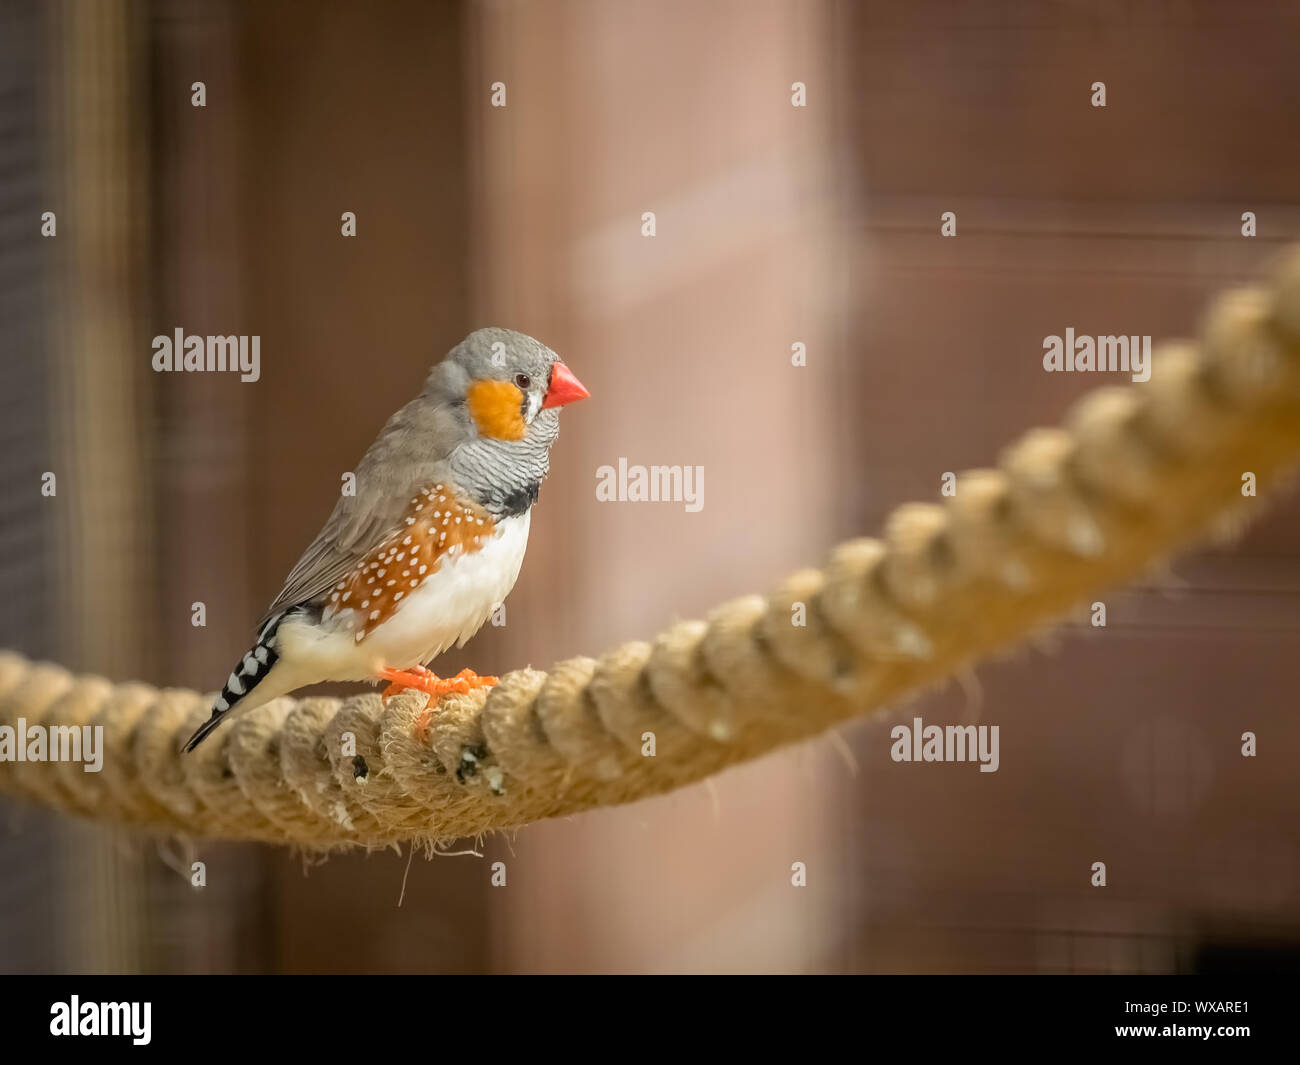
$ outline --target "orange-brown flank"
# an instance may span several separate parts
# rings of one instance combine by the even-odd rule
[[[495,526],[487,512],[474,503],[457,497],[449,484],[440,483],[422,487],[412,499],[400,526],[358,564],[350,575],[334,587],[324,614],[326,618],[346,608],[358,611],[359,625],[354,638],[359,642],[387,619],[424,581],[437,572],[445,559],[476,553],[493,533]]]

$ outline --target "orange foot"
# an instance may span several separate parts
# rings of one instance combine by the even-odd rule
[[[496,676],[480,676],[469,669],[464,669],[454,677],[445,679],[438,677],[425,667],[417,665],[405,671],[389,669],[380,670],[379,676],[391,682],[380,697],[384,701],[406,690],[419,690],[432,696],[430,702],[417,718],[414,733],[418,742],[424,743],[435,705],[443,695],[454,693],[464,694],[475,688],[492,687],[500,681]]]
[[[439,678],[424,666],[414,666],[407,670],[384,669],[379,671],[380,677],[391,682],[380,697],[385,700],[405,690],[418,690],[429,694],[436,700],[447,694],[455,693],[464,694],[473,689],[494,686],[500,679],[495,676],[480,676],[466,668],[452,678]]]

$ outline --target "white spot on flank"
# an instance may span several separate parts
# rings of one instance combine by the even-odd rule
[[[380,616],[380,611],[376,609],[370,612],[370,620],[375,620]]]
[[[398,601],[403,597],[404,593],[399,591],[395,593],[394,597],[394,601]]]

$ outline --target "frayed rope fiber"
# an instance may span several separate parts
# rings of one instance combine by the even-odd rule
[[[1214,302],[1198,341],[1158,345],[1149,382],[1096,389],[1075,405],[1062,427],[1030,431],[1005,452],[997,469],[965,472],[941,504],[903,504],[889,517],[882,537],[839,544],[824,569],[795,572],[769,594],[726,602],[704,620],[676,623],[649,642],[629,642],[600,657],[562,661],[549,673],[528,669],[508,673],[492,691],[446,697],[432,717],[421,717],[425,696],[408,692],[383,705],[376,693],[344,698],[282,698],[237,718],[191,755],[181,754],[186,737],[209,715],[209,696],[107,681],[0,652],[0,725],[103,725],[103,770],[87,774],[80,763],[0,763],[0,788],[58,809],[161,833],[283,843],[311,851],[452,840],[666,792],[893,702],[1012,644],[1106,588],[1132,579],[1225,520],[1239,527],[1262,504],[1243,495],[1243,474],[1254,474],[1261,494],[1289,475],[1300,456],[1300,246],[1285,256],[1270,287],[1229,291]],[[655,756],[642,756],[646,733],[654,734]],[[793,624],[797,603],[805,606],[806,625]]]

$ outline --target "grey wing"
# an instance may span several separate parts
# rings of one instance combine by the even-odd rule
[[[356,496],[341,498],[322,530],[297,562],[286,579],[284,587],[258,623],[258,628],[286,608],[310,601],[326,592],[349,574],[362,559],[400,524],[409,499],[405,492],[363,492]]]
[[[444,407],[430,408],[423,396],[409,403],[392,416],[356,468],[357,495],[341,497],[322,530],[292,569],[281,592],[265,613],[258,628],[287,608],[311,601],[327,592],[401,524],[412,495],[418,486],[448,479],[447,459],[461,434],[454,410]]]

